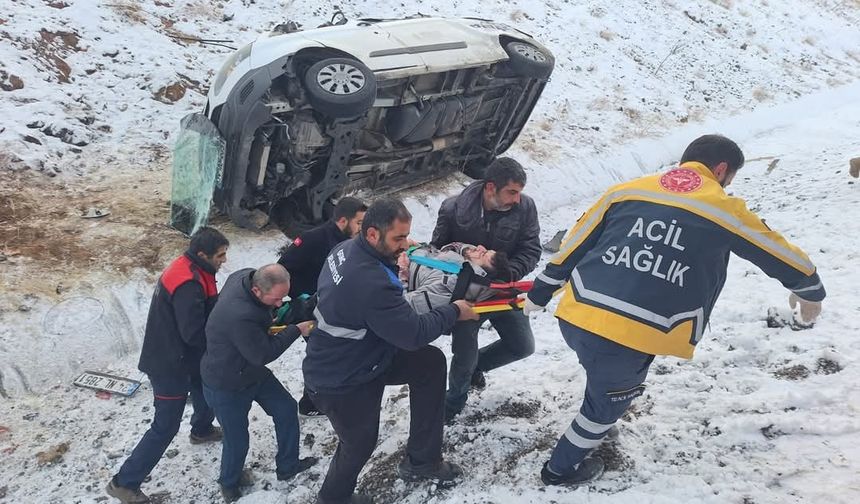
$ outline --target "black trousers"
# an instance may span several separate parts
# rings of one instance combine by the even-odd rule
[[[319,502],[327,504],[339,504],[348,502],[356,487],[358,475],[374,451],[378,439],[381,403],[384,386],[408,384],[410,392],[410,433],[407,445],[407,453],[414,465],[437,464],[441,459],[441,455],[446,377],[446,360],[444,354],[436,347],[429,346],[413,352],[398,351],[388,371],[374,381],[341,394],[310,393],[313,402],[329,419],[339,438],[339,442],[319,494]]]

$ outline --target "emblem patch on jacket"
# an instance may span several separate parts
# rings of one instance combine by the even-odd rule
[[[665,189],[673,192],[686,193],[692,192],[700,188],[702,184],[702,179],[699,174],[692,170],[684,168],[677,168],[669,171],[660,178],[660,184]]]

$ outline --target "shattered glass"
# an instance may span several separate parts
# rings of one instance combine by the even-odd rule
[[[214,187],[221,184],[225,147],[225,142],[215,126],[205,115],[198,113],[186,115],[181,121],[181,129],[173,153],[173,164],[170,225],[189,236],[207,223]]]

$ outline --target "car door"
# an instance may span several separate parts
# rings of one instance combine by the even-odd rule
[[[342,26],[338,26],[316,31],[311,38],[315,41],[328,47],[338,49],[354,56],[375,72],[397,69],[405,69],[423,65],[423,60],[419,57],[404,50],[402,42],[392,37],[390,33],[377,23],[369,21],[361,21],[356,23]]]
[[[506,59],[506,54],[499,43],[498,38],[454,20],[431,18],[416,18],[387,22],[383,25],[393,38],[399,41],[403,48],[412,54],[420,57],[429,72],[439,72],[457,68],[461,68],[486,64]]]

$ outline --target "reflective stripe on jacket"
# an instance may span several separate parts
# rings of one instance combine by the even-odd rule
[[[738,198],[727,195],[711,171],[702,164],[691,162],[662,174],[643,177],[611,188],[569,231],[558,253],[537,278],[529,297],[537,304],[545,305],[558,288],[565,290],[555,315],[584,329],[644,353],[691,358],[724,284],[730,251],[750,261],[804,299],[817,302],[825,297],[825,291],[813,264],[804,252],[773,231]]]

